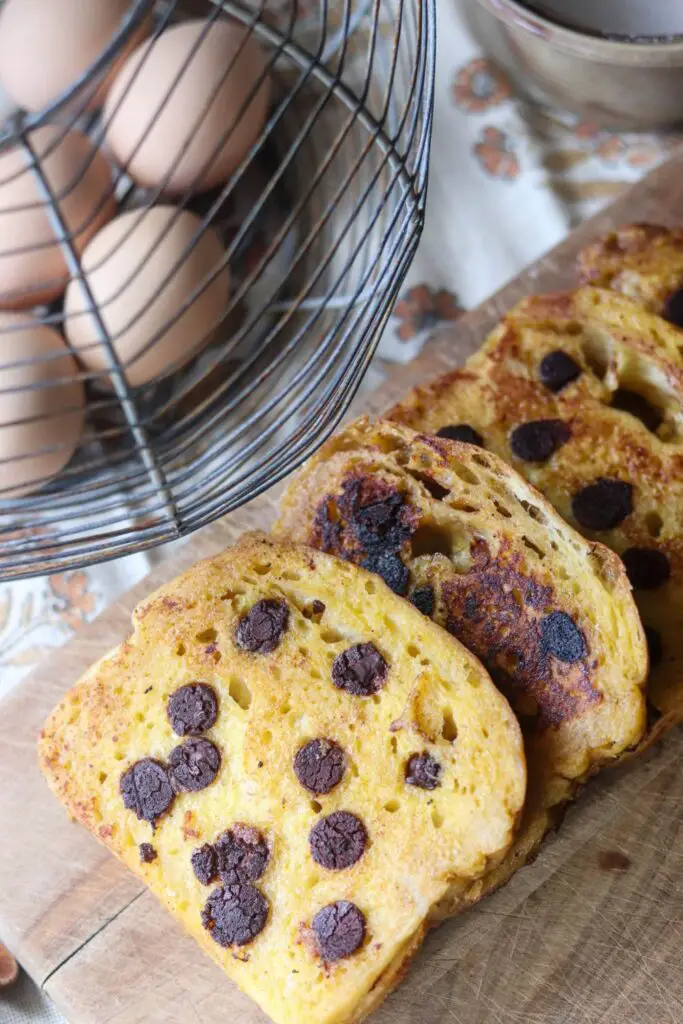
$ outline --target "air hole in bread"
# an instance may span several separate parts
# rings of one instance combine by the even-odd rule
[[[663,412],[647,397],[635,391],[624,388],[618,388],[613,394],[610,403],[611,407],[620,411],[625,412],[637,419],[652,433],[656,433],[664,418]]]
[[[434,827],[438,829],[443,825],[444,819],[440,812],[435,808],[433,808],[431,816]]]
[[[248,710],[251,704],[252,698],[251,691],[246,683],[241,679],[233,676],[230,680],[228,690],[229,695],[234,702],[244,710]]]
[[[287,702],[285,702],[280,708],[280,714],[284,716],[288,714],[291,710],[291,705]]]
[[[396,623],[389,617],[385,616],[383,621],[386,629],[390,632],[395,633],[397,629]]]
[[[310,653],[308,649],[309,648],[307,648],[303,646],[299,646],[298,651],[304,658],[308,658]]]
[[[430,476],[412,469],[406,470],[413,478],[421,483],[432,497],[436,500],[443,500],[450,493],[448,488],[442,486]]]
[[[301,574],[295,571],[291,570],[283,570],[281,574],[282,578],[289,581],[293,582],[297,582],[301,580]]]
[[[505,518],[512,518],[512,514],[502,503],[495,499],[494,498],[493,504],[497,511]]]
[[[467,503],[456,500],[450,503],[450,507],[455,510],[460,511],[466,513],[477,513],[481,510],[479,508]]]
[[[373,594],[376,592],[376,588],[374,582],[368,579],[365,584],[365,589],[368,594]]]
[[[218,635],[215,628],[211,627],[197,634],[196,635],[196,639],[201,643],[216,643]]]
[[[523,534],[522,539],[523,544],[530,550],[532,551],[542,560],[545,556],[545,552],[529,538]]]
[[[521,591],[517,588],[513,588],[511,593],[512,593],[513,598],[520,609],[524,609],[524,600]]]
[[[448,531],[434,524],[424,523],[415,531],[410,540],[412,557],[416,558],[422,555],[430,555],[441,553],[450,559],[453,549],[451,536]]]
[[[394,813],[399,810],[400,806],[400,802],[396,799],[392,799],[386,802],[383,809],[390,813]]]
[[[490,469],[490,464],[488,458],[481,454],[477,453],[472,455],[472,461],[479,466],[486,469]]]
[[[418,657],[420,652],[418,648],[413,644],[408,644],[406,648],[406,653],[411,657]]]
[[[186,648],[183,642],[179,642],[176,647],[176,652],[175,652],[177,656],[184,656],[186,652]]]
[[[318,813],[322,810],[322,806],[319,802],[315,800],[311,800],[310,804],[311,808],[314,812],[314,813]]]
[[[397,752],[397,740],[395,736],[390,737],[390,746],[394,754]]]
[[[375,693],[374,695],[373,693],[371,698],[373,703],[379,705],[381,702],[381,698],[379,694]]]
[[[98,776],[98,779],[100,783],[101,784],[105,782],[108,776],[106,772],[100,772]]]
[[[663,525],[663,520],[659,513],[653,510],[646,512],[645,519],[645,524],[649,534],[654,538],[658,538],[660,536]]]
[[[607,341],[602,338],[590,338],[583,344],[582,349],[584,359],[589,369],[600,381],[604,381],[609,367],[610,355],[609,347]]]
[[[532,519],[539,522],[545,522],[545,517],[542,511],[535,505],[524,499],[518,499],[520,504]]]
[[[467,467],[460,463],[453,463],[452,470],[463,482],[474,485],[479,485],[480,481],[476,474]]]
[[[135,715],[135,720],[140,723],[144,723],[145,721],[145,716],[142,712],[137,712]]]
[[[259,564],[254,564],[253,568],[255,572],[259,575],[263,576],[268,574],[271,570],[271,563],[261,563]],[[283,577],[287,578],[284,571],[282,574]]]
[[[441,730],[442,735],[445,740],[450,743],[454,742],[457,737],[457,729],[450,707],[443,708],[443,722]]]
[[[320,630],[320,637],[323,642],[331,644],[337,643],[343,640],[342,635],[337,631],[329,627]]]
[[[120,761],[124,760],[125,756],[124,752],[122,751],[116,751],[115,750],[114,755],[115,760]]]
[[[482,735],[485,739],[489,740],[489,732],[487,728],[486,727],[482,727]]]

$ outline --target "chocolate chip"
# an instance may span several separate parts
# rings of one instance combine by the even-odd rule
[[[586,486],[572,498],[572,511],[578,523],[586,529],[597,531],[612,529],[621,523],[633,510],[633,486],[620,480],[601,478],[591,484]]]
[[[581,368],[570,355],[561,350],[556,350],[547,354],[541,361],[539,368],[540,381],[553,393],[557,393],[580,376],[582,372]]]
[[[166,768],[159,762],[151,758],[144,758],[133,764],[122,776],[120,782],[120,788],[125,808],[134,811],[139,819],[154,823],[156,819],[169,809],[174,799],[174,792]]]
[[[365,935],[365,916],[352,902],[340,900],[326,906],[319,911],[312,920],[312,927],[321,957],[327,962],[332,962],[352,955],[362,945]]]
[[[660,550],[653,548],[645,548],[633,547],[626,550],[621,556],[624,563],[629,580],[634,588],[651,590],[660,587],[670,578],[670,565],[667,556]]]
[[[154,847],[150,843],[144,842],[139,845],[139,853],[141,862],[146,863],[150,863],[157,859],[158,854]]]
[[[243,946],[253,941],[264,928],[268,917],[268,904],[265,898],[254,886],[243,882],[225,887],[219,887],[211,893],[201,913],[202,924],[210,933],[212,938],[222,947]]]
[[[529,462],[543,462],[550,458],[557,450],[569,440],[570,432],[568,427],[562,420],[556,419],[530,421],[515,428],[510,435],[510,446],[513,454],[524,461]]]
[[[663,655],[663,647],[661,637],[658,631],[652,627],[646,625],[644,628],[648,651],[650,664],[651,669],[661,663]]]
[[[400,493],[393,493],[385,498],[357,507],[354,499],[350,517],[352,529],[361,545],[370,553],[376,550],[391,552],[397,551],[410,536],[412,530],[410,524],[404,523],[405,496]]]
[[[211,844],[206,843],[193,852],[191,858],[191,865],[195,875],[199,882],[207,886],[216,879],[218,864],[215,850]]]
[[[215,844],[219,876],[224,885],[256,881],[262,876],[266,868],[270,854],[267,844],[261,832],[252,826],[235,824],[218,838]]]
[[[180,736],[197,736],[214,725],[216,721],[218,712],[218,703],[215,691],[212,687],[204,683],[192,683],[183,686],[170,695],[167,704],[167,715],[174,732]]]
[[[569,615],[564,612],[558,611],[549,614],[542,619],[540,624],[541,642],[541,648],[544,653],[552,655],[562,662],[573,663],[583,658],[587,654],[585,641],[582,633]]]
[[[683,327],[683,288],[676,291],[669,297],[661,314],[667,321],[679,327]]]
[[[329,792],[340,783],[344,775],[346,764],[346,758],[344,752],[337,744],[332,741],[323,738],[311,740],[299,749],[294,759],[294,771],[298,780],[303,787],[313,793],[324,794]]]
[[[406,784],[418,787],[427,790],[433,790],[440,786],[441,765],[427,752],[413,754],[408,760],[405,771],[405,778]]]
[[[411,603],[423,614],[429,617],[433,614],[435,603],[434,589],[430,586],[425,586],[416,589],[410,596]]]
[[[391,590],[401,596],[407,592],[410,575],[409,571],[398,555],[385,551],[376,551],[371,553],[360,563],[361,567],[380,576]]]
[[[368,840],[367,832],[361,820],[352,813],[344,811],[337,811],[318,821],[311,831],[309,837],[309,843],[313,859],[324,868],[332,870],[346,869],[356,863],[364,853]]]
[[[369,696],[379,691],[385,682],[388,671],[387,663],[378,650],[370,643],[361,643],[348,648],[335,658],[332,668],[332,680],[336,687],[356,696]]]
[[[484,440],[481,434],[468,424],[459,424],[457,425],[446,425],[437,431],[436,436],[446,439],[466,443],[480,447],[484,447]]]
[[[289,610],[285,601],[278,599],[265,599],[257,602],[245,616],[241,618],[236,631],[236,642],[239,647],[249,652],[265,654],[270,653],[277,648],[287,628],[289,617]]]
[[[206,739],[200,738],[188,740],[174,748],[169,756],[169,772],[173,788],[178,792],[194,792],[204,789],[214,781],[221,763],[220,753],[216,746]]]

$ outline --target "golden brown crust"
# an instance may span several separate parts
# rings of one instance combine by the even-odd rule
[[[621,561],[602,545],[585,541],[566,525],[539,493],[495,456],[472,445],[416,433],[399,425],[362,419],[329,440],[294,479],[283,498],[274,534],[323,547],[356,563],[370,565],[419,606],[427,589],[433,606],[427,611],[482,659],[515,708],[524,727],[529,768],[529,792],[521,832],[509,856],[488,877],[458,893],[454,907],[502,883],[534,851],[562,805],[598,767],[637,744],[645,724],[642,687],[648,664],[642,629]],[[546,626],[558,618],[584,649],[557,654],[548,652]]]
[[[73,815],[142,879],[207,952],[279,1024],[344,1024],[362,1019],[396,983],[422,937],[431,907],[494,866],[509,847],[525,795],[523,745],[515,718],[477,660],[369,574],[320,553],[250,535],[229,551],[200,563],[142,603],[135,612],[133,635],[91,669],[54,711],[40,737],[40,763],[52,789]],[[196,876],[191,855],[216,841],[229,828],[259,851],[258,870],[248,876],[267,902],[266,924],[249,944],[223,948],[210,936],[217,917],[200,913],[219,885],[210,853]],[[338,900],[352,901],[365,916],[366,937],[354,955],[325,965],[310,932],[315,912]],[[367,834],[348,866],[330,867],[313,858],[310,833],[322,819],[339,810],[359,817]],[[165,793],[164,771],[174,785],[187,777],[185,761],[175,777],[173,748],[188,741],[209,741],[221,756],[217,773],[200,790]],[[297,753],[316,738],[335,743],[343,753],[342,778],[306,789],[294,764]],[[340,655],[359,644],[373,644],[377,688],[364,695],[334,683],[333,666]],[[431,790],[408,784],[406,771],[412,755],[427,752],[439,764],[439,786]],[[181,702],[168,716],[169,698],[185,686],[199,682],[213,689],[217,706],[192,704],[195,721]],[[122,780],[144,758],[153,758],[153,823],[136,815],[137,803],[147,815],[149,793],[136,781],[129,792]],[[250,624],[250,614],[260,601],[270,602],[267,636]],[[429,739],[420,732],[415,706],[434,728]]]
[[[422,430],[436,431],[448,424],[468,422],[482,434],[486,448],[499,454],[539,488],[564,518],[590,538],[600,540],[621,555],[645,548],[647,560],[659,559],[659,573],[649,578],[642,557],[632,570],[637,585],[634,595],[647,630],[654,659],[648,686],[648,698],[663,718],[655,726],[658,734],[683,718],[683,634],[680,611],[683,600],[683,537],[680,526],[683,503],[683,364],[680,331],[653,314],[644,311],[626,297],[598,288],[585,287],[569,293],[526,299],[508,314],[462,373],[452,374],[418,390],[390,412],[391,418]],[[577,518],[577,495],[589,484],[606,479],[628,487],[631,510],[618,522],[603,529],[590,529]],[[572,437],[543,463],[526,462],[516,456],[511,445],[512,432],[522,423],[557,418],[568,425]],[[550,390],[540,379],[541,360],[559,350],[576,362],[580,375],[558,391]]]
[[[583,249],[578,258],[578,269],[582,282],[621,292],[648,310],[664,315],[672,297],[683,285],[683,230],[648,224],[631,224],[610,232]]]

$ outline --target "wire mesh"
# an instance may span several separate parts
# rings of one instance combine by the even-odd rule
[[[7,578],[73,568],[178,538],[247,502],[296,467],[338,424],[363,376],[419,238],[423,220],[431,123],[435,40],[435,0],[254,0],[250,3],[180,0],[153,3],[137,1],[131,7],[110,45],[75,85],[39,113],[13,112],[0,134],[0,221],[16,212],[1,206],[7,185],[28,176],[36,197],[24,206],[46,213],[69,278],[81,288],[82,309],[74,313],[61,297],[65,282],[50,281],[58,297],[31,310],[32,317],[70,337],[77,316],[92,317],[93,341],[77,350],[78,369],[65,374],[63,353],[25,354],[17,317],[0,313],[0,393],[10,413],[0,414],[0,577]],[[107,151],[108,118],[90,104],[115,59],[145,25],[156,41],[173,23],[202,17],[204,34],[225,18],[240,22],[265,51],[272,92],[265,126],[225,182],[206,190],[168,188],[176,163],[154,187],[141,187]],[[171,315],[157,323],[134,358],[161,352],[171,333],[216,287],[229,267],[233,286],[217,317],[203,325],[190,350],[169,363],[160,377],[136,384],[134,360],[121,353],[126,330],[141,322],[172,289],[209,230],[220,235],[221,251],[191,290],[180,291]],[[114,195],[117,211],[132,214],[122,247],[148,233],[151,238],[104,304],[92,289],[93,267],[84,268],[83,241]],[[29,493],[16,498],[12,484],[39,455],[59,458],[59,428],[78,412],[62,397],[66,380],[82,382],[86,398],[84,432],[76,451],[58,475],[32,478]],[[193,213],[195,227],[141,306],[130,303],[129,322],[112,329],[110,310],[119,299],[124,306],[152,265],[158,268],[160,247],[178,229],[185,210]],[[104,151],[109,159],[111,183],[82,223],[74,224],[67,203]],[[50,168],[67,135],[77,130],[88,137],[85,155],[68,180],[57,187]],[[42,448],[8,455],[2,436],[42,421]],[[157,117],[183,87],[184,64],[159,102]],[[223,151],[231,126],[207,154],[202,176]],[[0,280],[18,248],[4,248],[0,230]],[[52,240],[28,247],[32,258],[42,260]],[[248,112],[262,80],[256,80],[241,109]],[[162,227],[157,226],[159,206],[169,208]],[[210,96],[194,130],[210,112]],[[103,262],[117,259],[115,247],[106,252]],[[50,389],[58,404],[43,401]]]

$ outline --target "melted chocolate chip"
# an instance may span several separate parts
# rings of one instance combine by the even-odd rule
[[[170,696],[167,703],[167,715],[174,732],[180,736],[196,736],[212,727],[216,722],[218,711],[218,703],[215,691],[212,687],[204,683],[191,683],[181,687]]]
[[[570,432],[568,427],[562,420],[556,419],[530,421],[515,428],[510,435],[510,446],[513,454],[524,461],[529,462],[543,462],[550,458],[557,450],[569,440]]]
[[[139,849],[140,860],[144,863],[150,863],[157,859],[158,854],[154,847],[149,843],[145,842],[140,844]]]
[[[256,828],[241,824],[235,824],[218,838],[215,844],[219,875],[223,884],[227,886],[239,883],[256,881],[262,876],[266,868],[270,855],[268,847],[262,833]]]
[[[446,439],[470,444],[479,447],[484,447],[484,440],[481,434],[468,424],[459,424],[457,425],[446,425],[437,431],[436,436]]]
[[[645,548],[633,547],[626,550],[622,556],[628,577],[634,589],[655,589],[663,585],[670,578],[670,565],[667,556],[660,550],[653,548]]]
[[[191,864],[194,873],[199,882],[207,886],[217,878],[218,863],[216,852],[211,844],[206,843],[193,852],[191,858]]]
[[[674,292],[667,301],[661,315],[671,323],[679,327],[683,327],[683,288]]]
[[[344,811],[337,811],[318,821],[311,831],[309,837],[309,843],[313,859],[321,866],[330,870],[343,870],[355,864],[364,853],[368,840],[367,832],[361,820],[352,813]]]
[[[397,554],[385,551],[373,551],[360,563],[361,567],[380,576],[391,590],[401,596],[405,595],[408,588],[410,575],[409,571]]]
[[[322,959],[327,962],[333,962],[352,955],[362,944],[365,936],[365,918],[361,911],[351,902],[340,900],[326,906],[319,911],[312,920],[312,927]]]
[[[343,750],[334,742],[323,738],[311,740],[298,750],[294,760],[294,771],[299,782],[306,789],[315,794],[327,794],[342,781],[346,765],[346,757]]]
[[[417,754],[413,754],[408,760],[405,771],[405,778],[406,784],[418,787],[427,790],[433,790],[440,786],[441,765],[427,751]]]
[[[312,603],[312,613],[318,615],[322,615],[325,611],[326,606],[321,600],[315,599]]]
[[[378,650],[370,643],[362,643],[353,646],[342,652],[335,659],[332,668],[332,680],[336,687],[356,696],[369,696],[379,691],[385,683],[388,671],[387,663]]]
[[[174,792],[166,768],[159,762],[151,758],[144,758],[132,765],[122,776],[120,782],[120,789],[125,807],[133,811],[139,819],[154,823],[156,819],[169,809],[174,799]]]
[[[544,617],[540,622],[541,646],[544,653],[549,654],[566,663],[571,663],[581,660],[587,654],[585,641],[582,633],[569,615],[564,612],[556,611]]]
[[[289,610],[285,601],[278,599],[265,599],[257,602],[245,616],[241,618],[236,631],[235,641],[239,647],[251,653],[267,654],[275,650],[279,644],[287,628],[289,617]]]
[[[220,766],[221,758],[218,748],[208,740],[200,738],[188,740],[174,748],[169,757],[169,772],[173,788],[178,792],[194,792],[204,789],[214,781]]]
[[[253,941],[264,928],[268,917],[268,904],[265,898],[254,886],[243,882],[225,887],[219,887],[211,893],[201,913],[202,924],[210,933],[212,938],[222,947],[243,946]]]
[[[650,626],[645,625],[644,629],[648,650],[650,665],[651,669],[661,663],[663,655],[663,647],[661,637],[657,630]]]
[[[539,368],[540,379],[544,386],[554,393],[557,393],[580,376],[582,371],[580,367],[571,356],[561,350],[556,350],[547,354],[541,361]]]
[[[620,524],[633,510],[633,488],[631,484],[618,480],[602,478],[580,490],[572,499],[572,511],[578,523],[586,529],[594,531],[610,530]]]
[[[352,529],[361,545],[370,553],[374,551],[393,552],[397,551],[411,534],[411,527],[404,522],[405,496],[400,493],[394,493],[382,499],[358,507],[353,501],[353,507],[349,510]]]
[[[434,589],[430,586],[425,586],[416,589],[410,596],[411,603],[423,614],[429,617],[433,614],[435,603]]]

